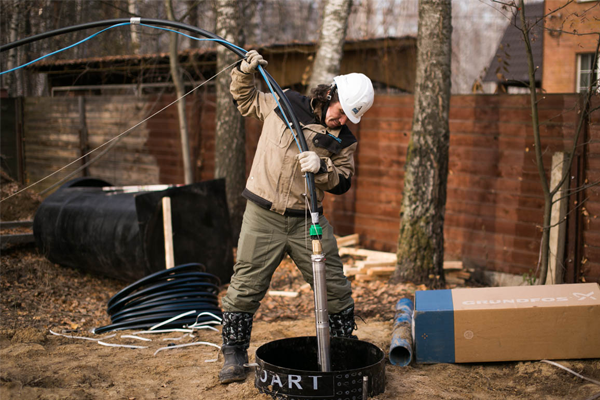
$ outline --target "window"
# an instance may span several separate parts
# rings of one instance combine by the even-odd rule
[[[582,54],[578,55],[578,65],[577,88],[577,92],[585,92],[589,85],[591,78],[593,81],[593,89],[598,91],[599,87],[600,67],[598,62],[596,63],[596,67],[594,71],[592,70],[594,62],[594,53],[589,53],[587,54]]]

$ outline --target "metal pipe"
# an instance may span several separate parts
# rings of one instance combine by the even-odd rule
[[[406,297],[397,302],[396,307],[396,312],[394,320],[394,325],[389,355],[390,362],[394,365],[405,366],[409,365],[412,360],[413,350],[412,352],[413,340],[412,330],[413,322],[413,312],[414,306],[412,301]]]
[[[312,254],[311,257],[313,272],[313,281],[315,304],[316,332],[318,348],[318,361],[322,372],[331,372],[330,354],[329,318],[327,308],[327,293],[325,255],[321,253],[320,254]],[[315,247],[315,242],[319,241],[313,241],[313,250]],[[320,244],[316,248],[320,248]]]

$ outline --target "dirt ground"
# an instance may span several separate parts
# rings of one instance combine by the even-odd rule
[[[251,371],[245,382],[222,385],[216,380],[222,361],[212,362],[218,355],[218,349],[208,345],[199,345],[154,352],[165,346],[203,341],[220,344],[220,331],[203,330],[191,337],[182,338],[180,333],[152,335],[150,342],[122,337],[133,332],[121,332],[104,342],[147,347],[142,349],[106,347],[92,341],[53,335],[50,330],[60,334],[94,338],[90,329],[110,323],[105,307],[110,297],[124,287],[125,283],[88,274],[84,271],[58,266],[46,260],[33,245],[20,245],[4,249],[1,254],[0,299],[0,399],[123,399],[128,400],[151,399],[271,399],[254,388],[254,375]],[[554,366],[539,362],[512,362],[508,363],[412,365],[408,367],[393,366],[386,361],[386,389],[377,399],[600,399],[600,387]],[[263,344],[277,339],[301,336],[314,336],[314,325],[312,292],[304,283],[290,260],[284,260],[274,276],[271,290],[298,291],[300,296],[293,298],[267,295],[256,315],[249,354],[252,362],[255,350]],[[395,304],[401,297],[413,297],[415,291],[425,289],[409,284],[390,285],[381,281],[353,283],[359,339],[375,344],[387,354],[389,350]],[[2,204],[2,220],[32,219],[38,198],[32,194],[29,200]],[[594,380],[600,380],[600,359],[560,361],[563,365]],[[3,197],[17,188],[3,184]]]
[[[154,355],[156,350],[171,343],[178,344],[205,341],[220,344],[220,332],[204,330],[192,338],[177,339],[183,335],[177,333],[153,335],[151,343],[120,337],[133,332],[122,332],[105,342],[148,346],[143,349],[104,347],[95,342],[52,335],[49,331],[79,336],[94,337],[88,330],[110,322],[104,310],[108,299],[125,285],[121,282],[88,275],[84,272],[52,264],[39,255],[33,246],[20,246],[3,251],[2,257],[0,344],[0,398],[7,399],[224,399],[270,399],[255,389],[252,371],[245,382],[221,386],[216,379],[223,358],[216,362],[206,362],[217,357],[219,350],[206,344],[162,351]],[[453,365],[449,364],[395,366],[386,364],[386,390],[375,399],[589,399],[600,395],[600,387],[548,364],[537,362],[525,362]],[[273,281],[273,290],[300,290],[300,297],[292,298],[267,296],[255,323],[250,353],[253,360],[256,348],[267,342],[282,338],[314,335],[311,292],[302,288],[302,281],[288,260],[280,266]],[[357,312],[364,320],[358,320],[358,338],[379,346],[386,354],[389,350],[394,304],[400,297],[411,296],[416,288],[411,285],[388,285],[382,282],[354,283]],[[600,380],[600,360],[560,361],[566,366],[589,378]]]

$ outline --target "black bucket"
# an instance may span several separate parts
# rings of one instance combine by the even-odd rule
[[[103,191],[102,186],[111,186],[108,182],[91,178],[79,178],[65,184],[42,202],[35,215],[33,228],[37,246],[48,259],[57,264],[81,269],[126,281],[136,281],[152,273],[165,269],[165,255],[162,208],[162,197],[171,197],[175,264],[203,263],[207,271],[218,277],[223,284],[229,282],[233,269],[233,243],[226,201],[224,180],[207,181],[155,192],[115,193]]]
[[[330,399],[335,400],[362,400],[364,386],[368,396],[375,396],[385,391],[385,357],[383,351],[371,343],[353,339],[331,338],[330,345],[331,372],[322,372],[318,364],[318,346],[316,337],[296,337],[269,342],[256,350],[256,366],[255,385],[260,392],[270,395],[275,399],[298,400]]]

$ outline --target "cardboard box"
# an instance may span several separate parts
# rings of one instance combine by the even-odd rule
[[[415,308],[413,316],[413,332],[415,347],[416,361],[422,363],[453,363],[556,359],[600,358],[600,286],[594,283],[539,286],[530,286],[419,291],[415,295]]]

